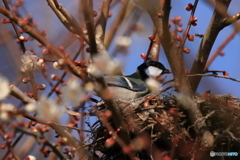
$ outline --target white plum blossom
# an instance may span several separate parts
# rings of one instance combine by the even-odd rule
[[[5,121],[5,122],[9,120],[9,116],[7,112],[0,112],[0,120]]]
[[[15,112],[16,110],[15,106],[9,103],[2,103],[0,106],[0,111],[3,112],[3,111],[8,112]]]
[[[0,106],[0,120],[4,121],[8,121],[10,117],[9,116],[9,112],[15,112],[16,111],[16,107],[15,109],[14,105],[7,103],[2,103]]]
[[[4,77],[0,75],[0,100],[2,100],[6,98],[10,92],[9,84],[8,80]]]
[[[39,61],[38,63],[38,57],[35,55],[31,55],[33,54],[29,51],[27,51],[24,53],[25,54],[21,56],[21,60],[23,64],[23,68],[28,71],[38,71],[40,69],[43,62],[44,61]]]
[[[126,48],[130,46],[132,41],[130,37],[126,36],[118,36],[116,39],[116,44],[119,48],[120,47]]]
[[[88,72],[90,74],[95,77],[99,77],[104,75],[105,74],[109,75],[113,75],[117,73],[120,67],[120,63],[111,59],[110,57],[103,54],[98,54],[98,55],[93,57],[93,63],[89,65]]]
[[[183,106],[185,109],[189,109],[190,107],[194,106],[194,102],[189,96],[185,94],[180,92],[180,93],[177,94],[177,100],[178,104]]]
[[[32,112],[36,111],[36,102],[31,102],[33,103],[29,103],[25,106],[25,110],[28,112]]]
[[[146,80],[146,84],[149,89],[151,92],[155,92],[159,90],[161,86],[160,83],[161,82],[159,82],[153,78],[149,78]]]
[[[62,98],[63,102],[68,105],[77,106],[80,104],[82,98],[86,95],[86,91],[85,90],[80,84],[77,78],[73,77],[72,78],[71,77],[67,83],[67,85],[62,88],[62,94],[63,92]]]
[[[36,157],[35,157],[31,155],[29,155],[29,157],[28,155],[26,159],[31,160],[36,160]]]
[[[41,96],[39,101],[34,104],[36,104],[36,108],[38,115],[38,117],[46,121],[56,121],[61,117],[65,110],[64,106],[63,106],[59,104],[55,102],[57,101],[51,100],[50,100],[46,97],[45,96]]]

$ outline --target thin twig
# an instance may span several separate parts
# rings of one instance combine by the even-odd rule
[[[210,53],[213,45],[218,35],[222,28],[223,19],[225,18],[227,9],[231,1],[232,0],[223,0],[221,1],[215,1],[218,2],[216,5],[211,21],[205,33],[200,45],[190,72],[190,74],[199,74],[203,73],[205,67]],[[201,80],[201,77],[190,77],[189,80],[193,92],[197,92],[196,91]],[[219,7],[221,7],[221,13],[218,12],[220,11]]]
[[[119,12],[119,13],[114,22],[112,26],[106,36],[104,43],[106,48],[109,48],[110,45],[113,40],[112,40],[119,26],[123,20],[125,16],[126,11],[129,1],[130,0],[125,0],[123,3],[123,5]]]
[[[194,15],[195,11],[196,11],[197,5],[199,1],[200,0],[195,0],[192,11],[191,12],[188,22],[188,24],[186,30],[185,30],[183,38],[181,42],[179,50],[181,51],[179,51],[181,54],[184,47],[188,34],[192,25],[191,24],[191,20]]]
[[[240,79],[230,78],[232,77],[218,75],[212,74],[191,74],[186,76],[192,77],[196,76],[207,77],[212,77],[223,78],[238,82],[240,82]]]
[[[234,29],[228,36],[217,49],[213,54],[208,60],[204,69],[205,72],[209,66],[210,66],[213,61],[219,54],[224,48],[234,37],[237,33],[236,29],[235,31]]]
[[[111,2],[113,1],[111,0],[103,0],[102,8],[101,9],[101,13],[96,29],[96,37],[98,37],[100,41],[104,42],[105,35],[105,31],[108,17],[110,6]]]
[[[130,139],[128,134],[127,131],[126,126],[121,113],[120,109],[117,104],[113,99],[106,98],[105,94],[111,94],[106,82],[104,78],[101,76],[102,77],[97,77],[95,78],[97,83],[98,83],[101,85],[101,89],[95,90],[98,95],[102,98],[108,107],[108,109],[112,112],[113,116],[113,120],[116,127],[120,129],[119,133],[119,137],[127,144],[131,143],[130,142]],[[92,57],[99,53],[98,52],[97,46],[100,46],[96,44],[96,42],[94,33],[93,20],[93,16],[92,4],[90,1],[83,1],[85,0],[82,1],[83,5],[83,12],[85,20],[89,35],[89,41],[91,57]],[[100,41],[99,40],[98,43],[103,44]],[[105,49],[103,46],[103,50]]]

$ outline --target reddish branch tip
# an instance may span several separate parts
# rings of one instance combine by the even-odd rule
[[[13,155],[8,155],[7,158],[9,160],[13,159]]]
[[[177,32],[182,32],[184,30],[181,28],[177,28]]]
[[[225,76],[229,76],[229,74],[225,71],[223,71],[223,75]]]
[[[184,48],[183,51],[185,53],[190,53],[190,49],[186,48]]]
[[[89,47],[87,49],[86,47],[86,52],[90,52],[91,51]]]
[[[28,97],[33,98],[33,93],[27,93],[27,95]]]
[[[190,71],[186,69],[185,68],[185,73],[188,74],[190,73]]]
[[[45,55],[49,54],[49,50],[45,48],[45,49],[42,50],[42,54]]]
[[[191,3],[187,3],[189,4],[184,8],[188,11],[191,11],[193,9],[193,5]]]
[[[147,57],[147,55],[143,53],[140,55],[142,59],[146,59]]]
[[[22,82],[24,83],[28,83],[30,80],[31,82],[30,78],[23,78]]]
[[[197,26],[197,23],[195,22],[190,23],[194,26]]]
[[[149,40],[153,40],[155,38],[151,35],[148,36]]]
[[[1,23],[4,24],[11,23],[11,20],[6,18],[2,18],[4,19],[1,19]]]
[[[162,18],[164,16],[163,13],[158,13],[158,18]]]
[[[0,147],[2,149],[4,149],[8,146],[5,144],[1,144]]]
[[[108,14],[108,17],[111,17],[112,15],[112,13],[110,11]]]
[[[176,18],[175,16],[175,21],[178,22],[182,20],[182,17],[181,16],[177,16]]]
[[[172,115],[176,115],[177,111],[176,113],[176,110],[171,108],[170,110],[169,108],[169,113]]]
[[[178,22],[177,24],[180,28],[183,24],[181,22]]]
[[[45,90],[46,89],[46,85],[44,84],[40,84],[42,85],[38,85],[37,88],[39,90]]]
[[[177,41],[181,42],[182,41],[182,37],[181,36],[177,36],[176,39]]]
[[[109,110],[106,110],[103,114],[104,118],[108,119],[111,118],[112,114],[113,113]]]
[[[95,18],[98,14],[97,11],[93,11],[93,15]]]
[[[108,138],[105,142],[105,146],[108,148],[114,145],[115,144],[115,140],[112,138]]]
[[[194,35],[188,35],[188,40],[190,41],[194,41]]]
[[[130,145],[123,147],[122,150],[124,154],[127,154],[133,151],[133,147]]]
[[[64,154],[68,154],[70,152],[68,148],[64,148],[63,152]]]
[[[192,17],[190,20],[191,23],[193,23],[197,21],[199,19],[196,17]]]
[[[220,56],[224,56],[226,54],[222,51],[221,51],[218,53]]]
[[[57,81],[61,79],[56,75],[56,74],[52,74],[51,77],[51,79]]]

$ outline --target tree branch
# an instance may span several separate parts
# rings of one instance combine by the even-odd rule
[[[193,124],[199,119],[203,117],[199,109],[198,108],[198,104],[192,100],[194,99],[189,82],[185,73],[184,67],[183,60],[182,50],[179,50],[179,49],[168,29],[168,20],[167,18],[169,14],[170,10],[170,1],[165,1],[164,12],[166,13],[163,15],[167,17],[160,18],[159,19],[158,14],[163,12],[158,0],[155,0],[150,2],[146,0],[141,0],[142,6],[146,9],[150,16],[153,22],[160,39],[162,45],[170,65],[174,76],[174,82],[175,87],[179,94],[179,96],[183,95],[192,102],[190,106],[185,106],[179,105],[184,109],[188,108],[187,109],[188,115],[191,122]],[[214,142],[214,138],[212,134],[209,132],[205,123],[206,122],[202,122],[197,125],[195,125],[194,129],[197,134],[197,135],[201,135],[201,147],[206,148],[210,148],[212,147]]]
[[[199,74],[203,73],[205,67],[210,53],[213,45],[218,35],[222,28],[222,24],[224,17],[223,18],[223,13],[226,13],[228,7],[231,1],[232,0],[224,0],[220,1],[216,0],[216,6],[210,23],[204,36],[202,40],[196,56],[190,72],[190,74]],[[201,77],[190,77],[189,80],[193,92],[197,92],[196,91],[201,80]],[[221,9],[222,14],[218,12],[218,6],[221,6],[222,11]],[[222,7],[223,4],[226,7]]]
[[[106,104],[111,112],[112,112],[113,116],[112,116],[115,126],[120,129],[119,133],[119,137],[127,144],[131,143],[130,142],[130,139],[128,134],[127,131],[126,126],[124,122],[123,117],[122,115],[119,107],[113,99],[106,98],[105,94],[106,95],[111,94],[109,90],[106,82],[102,76],[100,77],[95,77],[96,81],[101,85],[101,89],[99,90],[95,90],[99,96],[103,99]],[[86,24],[88,31],[90,50],[91,55],[92,57],[98,54],[97,46],[94,33],[93,20],[93,14],[89,14],[92,13],[93,13],[92,7],[92,3],[88,1],[83,1],[85,0],[82,1],[83,5],[83,12]],[[99,43],[103,44],[99,41],[98,43]]]

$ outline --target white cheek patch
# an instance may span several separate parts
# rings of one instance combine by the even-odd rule
[[[145,70],[145,73],[150,77],[156,78],[158,76],[164,71],[156,67],[150,66]]]

